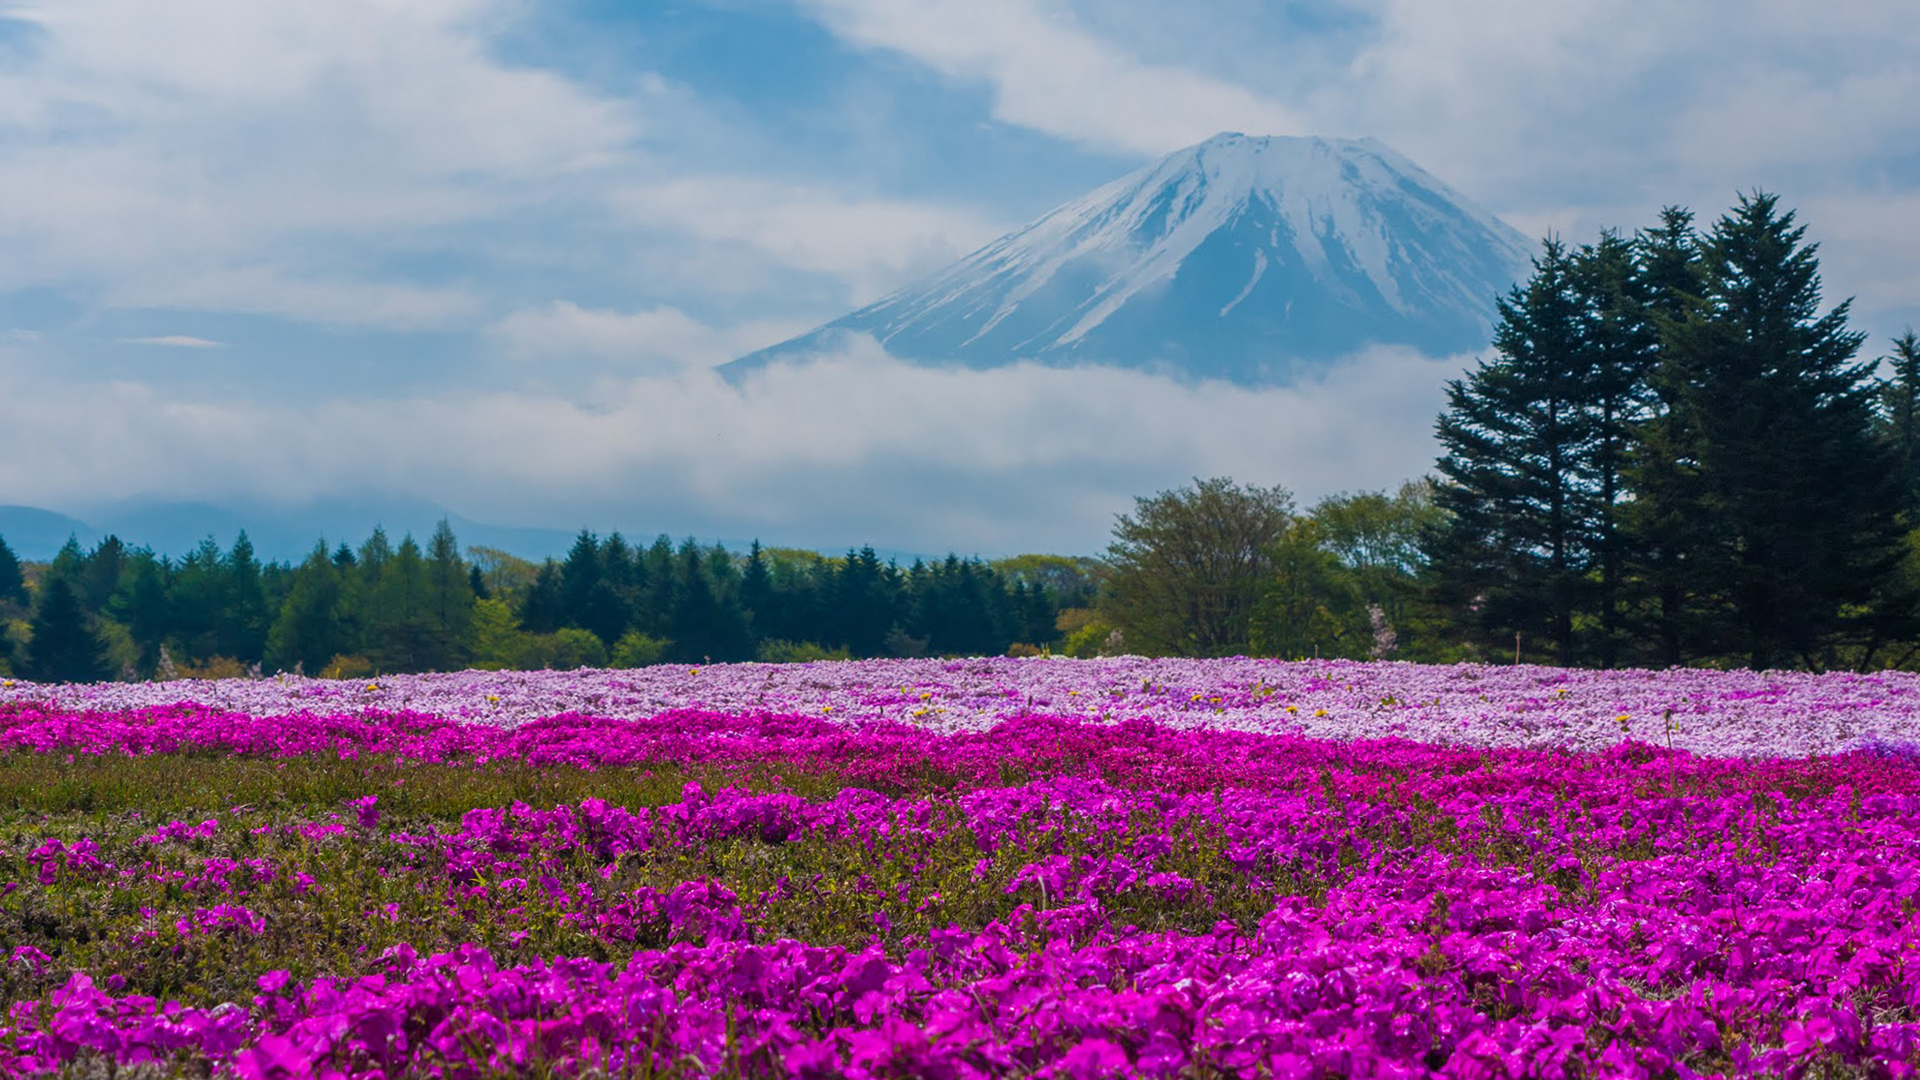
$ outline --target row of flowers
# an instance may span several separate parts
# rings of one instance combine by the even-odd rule
[[[84,777],[102,759],[280,761],[290,778],[317,761],[363,767],[367,789],[313,813],[290,784],[281,806],[218,806],[181,821],[82,813],[18,818],[0,839],[0,984],[7,998],[0,1072],[51,1072],[92,1062],[222,1070],[234,1075],[1207,1076],[1914,1075],[1920,1052],[1920,763],[1898,752],[1741,761],[1627,742],[1602,752],[1478,749],[1027,716],[978,734],[760,712],[688,711],[629,721],[564,716],[505,729],[412,713],[254,715],[194,704],[97,712],[21,703],[0,710],[0,747]],[[686,786],[656,804],[472,805],[453,816],[411,810],[392,783],[432,768],[481,772],[503,762],[604,778],[689,764],[739,766],[753,786]],[[767,771],[817,780],[806,797]]]
[[[638,720],[676,709],[809,715],[846,723],[903,722],[943,732],[986,730],[1009,718],[1036,713],[1099,721],[1146,719],[1158,723],[1339,739],[1393,735],[1428,742],[1511,748],[1599,749],[1627,737],[1707,754],[1755,757],[1833,753],[1878,744],[1920,745],[1920,675],[1890,672],[1869,675],[1681,670],[1599,672],[1516,666],[1249,660],[1001,658],[657,667],[630,671],[469,672],[333,681],[299,678],[46,686],[17,681],[0,684],[0,703],[53,701],[70,710],[117,711],[188,702],[251,715],[404,711],[506,728],[563,712]]]

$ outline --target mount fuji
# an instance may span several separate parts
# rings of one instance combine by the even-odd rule
[[[1526,275],[1535,247],[1527,238],[1378,140],[1255,136],[1227,133],[1174,153],[1058,208],[927,278],[806,334],[737,359],[719,369],[732,380],[770,363],[837,351],[858,335],[869,335],[896,358],[923,364],[989,368],[1026,360],[1057,366],[1110,365],[1249,385],[1283,383],[1371,345],[1397,345],[1438,356],[1486,347],[1498,297]]]

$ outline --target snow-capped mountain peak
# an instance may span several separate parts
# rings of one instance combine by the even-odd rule
[[[1075,199],[934,275],[819,329],[727,365],[736,374],[774,360],[830,350],[847,333],[870,333],[896,357],[985,368],[1026,359],[1052,363],[1107,363],[1247,382],[1282,381],[1304,364],[1325,362],[1374,344],[1403,344],[1439,355],[1485,346],[1497,296],[1525,273],[1532,246],[1524,237],[1377,140],[1245,136],[1227,132],[1171,155]]]

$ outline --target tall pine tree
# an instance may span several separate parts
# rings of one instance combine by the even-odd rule
[[[1655,515],[1683,516],[1693,522],[1686,551],[1709,615],[1718,615],[1722,648],[1758,670],[1793,661],[1821,668],[1849,609],[1866,603],[1900,561],[1902,537],[1898,472],[1891,450],[1873,434],[1874,385],[1870,365],[1855,360],[1864,336],[1847,329],[1849,301],[1823,313],[1816,247],[1771,194],[1757,193],[1743,198],[1702,240],[1700,301],[1664,325],[1659,380],[1670,405],[1671,423],[1660,450],[1674,461],[1667,485],[1639,493]]]
[[[0,606],[11,604],[24,606],[28,598],[22,568],[16,554],[1,536],[0,538]]]
[[[461,556],[458,543],[448,521],[442,518],[430,538],[427,551],[427,583],[426,612],[431,631],[420,662],[426,670],[451,670],[463,665],[468,658],[476,598],[467,566]]]
[[[1502,640],[1509,632],[1549,640],[1559,663],[1570,666],[1576,659],[1575,618],[1591,606],[1589,571],[1595,560],[1596,494],[1592,486],[1596,360],[1590,350],[1589,315],[1575,258],[1559,241],[1549,238],[1530,278],[1500,301],[1494,358],[1447,386],[1448,404],[1436,427],[1444,452],[1437,465],[1444,479],[1435,490],[1436,502],[1450,513],[1445,526],[1429,537],[1428,557],[1444,598],[1458,609],[1476,610],[1481,631]]]
[[[1711,525],[1687,504],[1697,466],[1683,451],[1693,438],[1686,411],[1677,407],[1683,390],[1676,365],[1664,364],[1668,329],[1692,315],[1701,303],[1704,275],[1693,214],[1682,207],[1664,208],[1660,226],[1636,235],[1633,300],[1640,310],[1653,353],[1647,373],[1648,415],[1637,427],[1625,478],[1635,497],[1626,508],[1623,525],[1628,534],[1629,590],[1636,611],[1630,625],[1655,647],[1651,660],[1672,667],[1710,646],[1711,630],[1698,615],[1694,599],[1702,587],[1688,554]]]
[[[32,637],[26,652],[26,675],[40,682],[93,682],[108,678],[109,670],[105,647],[90,625],[76,591],[66,576],[50,574],[42,589],[31,626]]]
[[[1920,338],[1910,326],[1902,337],[1893,340],[1893,353],[1882,360],[1892,367],[1891,377],[1882,384],[1880,391],[1880,419],[1883,437],[1891,446],[1901,479],[1902,494],[1909,512],[1920,506]],[[4,565],[0,563],[0,580],[4,580]]]

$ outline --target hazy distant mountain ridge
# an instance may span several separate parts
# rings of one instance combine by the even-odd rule
[[[1251,383],[1284,381],[1298,370],[1376,345],[1405,345],[1436,356],[1485,347],[1497,297],[1525,275],[1534,247],[1525,237],[1379,141],[1222,134],[1096,189],[922,281],[800,337],[736,360],[725,368],[734,375],[775,360],[832,350],[850,334],[870,334],[897,358],[986,369],[1028,358],[1056,364],[1104,363]]]

